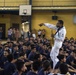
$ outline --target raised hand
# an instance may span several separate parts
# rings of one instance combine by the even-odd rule
[[[44,25],[44,23],[42,23],[38,25],[40,26],[40,27]]]

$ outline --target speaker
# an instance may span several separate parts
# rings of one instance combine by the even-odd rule
[[[57,20],[58,18],[58,16],[52,16],[52,20]]]

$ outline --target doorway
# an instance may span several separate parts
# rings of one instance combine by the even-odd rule
[[[4,40],[5,38],[6,26],[6,24],[2,23],[0,23],[0,32],[2,32],[2,36],[1,39]]]

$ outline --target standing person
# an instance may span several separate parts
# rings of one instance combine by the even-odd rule
[[[17,71],[12,75],[23,75],[21,74],[27,70],[27,68],[25,65],[25,62],[24,62],[20,60],[19,59],[16,63],[16,65]]]
[[[30,38],[31,36],[32,38],[32,34],[29,30],[27,33],[29,40]]]
[[[65,27],[62,25],[64,24],[63,20],[58,20],[58,21],[56,25],[56,26],[52,24],[46,23],[41,23],[40,26],[44,26],[43,25],[49,28],[51,28],[57,31],[56,32],[55,34],[52,34],[52,36],[54,39],[54,47],[53,45],[52,49],[50,53],[50,56],[53,62],[53,68],[54,70],[55,66],[59,60],[58,59],[57,57],[59,53],[59,50],[62,46],[64,39],[65,39],[66,31]]]
[[[10,39],[11,41],[12,37],[12,28],[9,28],[8,31],[8,39]]]
[[[44,28],[42,31],[42,38],[45,38],[46,32]]]
[[[19,29],[17,28],[15,32],[15,35],[16,41],[19,39],[20,35]]]
[[[24,33],[25,33],[22,27],[21,32],[21,36],[22,40],[24,37]]]
[[[15,40],[15,28],[12,28],[12,40]]]
[[[42,32],[40,28],[38,31],[38,36],[40,39],[41,35]]]
[[[36,38],[36,30],[34,30],[36,29],[32,30],[32,36],[35,40]]]
[[[0,28],[0,39],[2,39],[2,28]]]

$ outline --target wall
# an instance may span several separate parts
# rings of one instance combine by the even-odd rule
[[[20,29],[21,27],[21,17],[17,15],[11,15],[10,19],[11,21],[11,25],[12,27],[12,23],[16,23],[19,24]]]
[[[7,37],[7,31],[10,26],[10,15],[2,15],[4,14],[0,15],[0,23],[5,23],[6,25],[6,33],[5,33]]]
[[[69,6],[76,5],[76,0],[32,0],[33,7],[34,6],[66,6],[71,5]],[[29,0],[0,0],[0,6],[18,6],[22,4],[29,4]]]
[[[24,4],[28,4],[29,2],[29,0],[0,0],[0,6],[18,6]]]
[[[53,14],[54,16],[53,12],[47,11],[48,12],[44,11],[43,12],[41,11],[33,11],[33,14],[32,19],[33,17],[32,22],[32,29],[37,29],[35,30],[42,29],[46,29],[47,33],[46,31],[47,37],[48,38],[50,38],[50,36],[52,29],[48,29],[47,27],[40,27],[37,25],[41,23],[48,22],[53,24],[57,24],[55,23],[58,21],[52,20],[51,16],[52,17]],[[75,14],[75,12],[70,12],[64,11],[66,12],[59,12],[57,13],[58,19],[62,19],[64,21],[64,25],[65,25],[67,31],[67,35],[66,36],[70,38],[71,37],[72,37],[76,38],[76,24],[73,23],[73,17]],[[55,32],[53,29],[53,34]]]
[[[0,18],[0,23],[5,23],[6,25],[6,34],[5,32],[7,38],[7,34],[8,28],[10,28],[12,25],[12,23],[19,23],[21,29],[21,17],[20,17],[17,15],[12,15],[8,14],[2,15],[1,13]]]
[[[76,1],[74,0],[33,0],[32,4],[34,5],[32,6],[69,6],[76,5]]]

